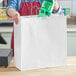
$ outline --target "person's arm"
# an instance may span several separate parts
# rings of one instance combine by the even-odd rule
[[[17,0],[8,0],[7,10],[6,11],[8,16],[11,17],[12,17],[16,24],[18,24],[18,20],[19,14],[17,11]]]

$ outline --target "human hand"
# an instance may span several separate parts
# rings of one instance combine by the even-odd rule
[[[7,2],[9,0],[4,0],[4,2]]]
[[[55,0],[55,4],[54,9],[56,12],[59,8],[60,7],[57,0]]]
[[[11,17],[12,17],[16,24],[18,24],[19,20],[19,18],[20,14],[14,9],[12,8],[8,8],[7,10],[7,14]]]
[[[12,16],[13,19],[16,24],[18,24],[20,15],[18,12],[15,12]]]

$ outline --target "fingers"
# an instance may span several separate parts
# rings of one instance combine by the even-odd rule
[[[59,9],[59,5],[57,1],[57,0],[55,2],[54,10],[57,11]]]
[[[13,20],[14,20],[17,25],[19,21],[19,15],[20,17],[19,13],[15,13],[17,14],[13,15]]]

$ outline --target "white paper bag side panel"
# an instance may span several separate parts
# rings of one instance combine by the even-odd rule
[[[17,27],[14,28],[18,29],[18,28],[20,29],[21,27],[21,31],[20,33],[16,31],[18,30],[14,31],[17,32],[17,35],[14,37],[18,37],[18,33],[19,35],[20,37],[21,35],[21,44],[15,46],[17,46],[16,49],[17,47],[21,48],[21,50],[19,49],[21,52],[18,52],[18,53],[21,58],[21,60],[18,59],[18,60],[20,60],[15,62],[19,62],[22,64],[18,66],[21,67],[18,69],[23,70],[28,70],[41,68],[52,67],[60,66],[65,65],[67,52],[67,41],[65,40],[67,40],[66,36],[67,38],[66,27],[66,18],[62,16],[52,16],[48,18],[29,18],[21,17],[21,25]],[[18,50],[15,50],[16,54],[17,53],[16,51]],[[16,60],[16,59],[18,58],[14,59]],[[16,65],[18,65],[17,63]]]
[[[19,69],[21,69],[21,54],[22,56],[21,51],[21,21],[20,19],[19,24],[15,25],[17,24],[14,24],[14,49],[15,61],[15,66]]]

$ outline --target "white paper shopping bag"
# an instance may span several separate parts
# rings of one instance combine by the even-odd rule
[[[14,29],[14,43],[15,59],[15,65],[18,69],[23,70],[29,70],[43,68],[52,67],[61,66],[65,65],[66,61],[67,51],[67,40],[66,42],[67,38],[66,25],[66,17],[62,16],[54,16],[39,18],[35,16],[36,17],[20,17],[20,20],[18,25],[15,24]]]

